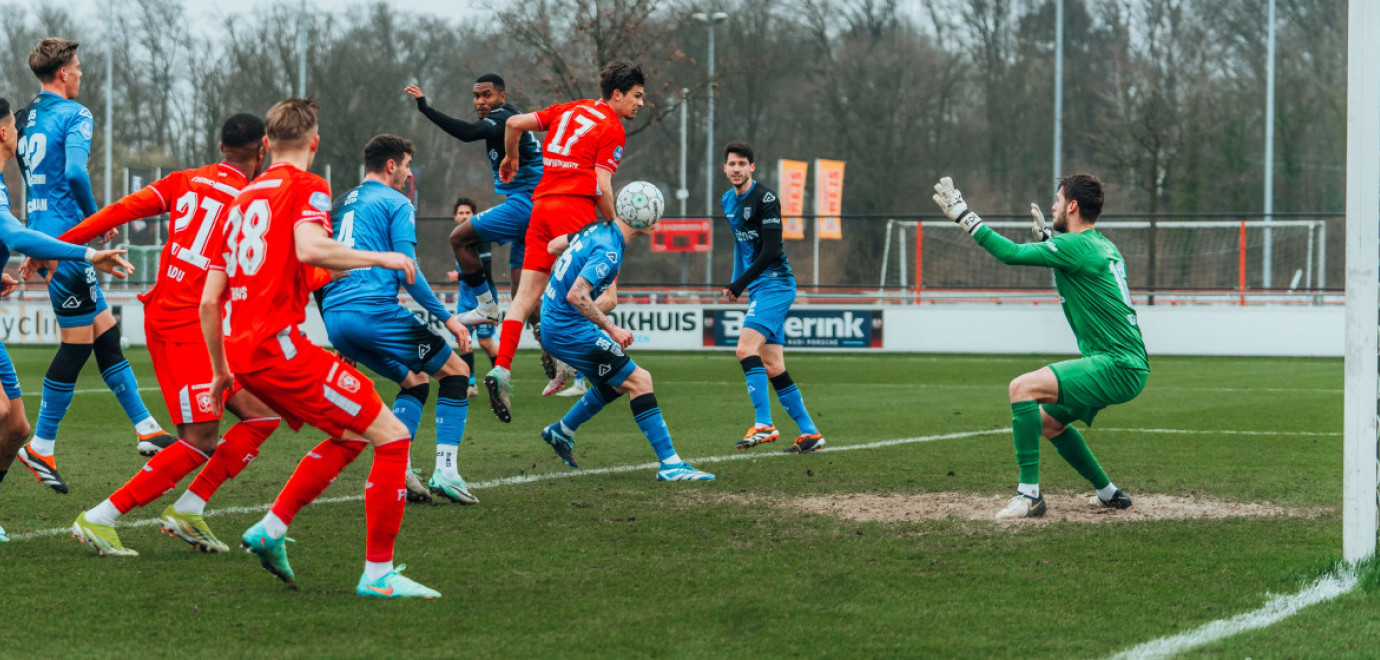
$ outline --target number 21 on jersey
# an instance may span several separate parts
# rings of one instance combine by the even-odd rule
[[[213,229],[223,208],[223,204],[211,198],[203,198],[198,205],[198,195],[194,192],[188,192],[176,200],[175,210],[178,215],[173,221],[173,234],[185,231],[192,223],[198,210],[202,211],[201,220],[196,231],[194,239],[190,246],[175,245],[173,254],[180,260],[204,271],[209,265],[209,258],[204,252]]]

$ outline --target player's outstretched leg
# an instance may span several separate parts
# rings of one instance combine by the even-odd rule
[[[132,370],[121,349],[119,325],[112,325],[97,336],[93,345],[93,351],[104,382],[115,395],[127,416],[134,425],[138,437],[137,452],[144,456],[152,456],[176,442],[177,438],[165,432],[152,416],[139,395],[139,386]]]
[[[459,446],[463,440],[469,405],[467,391],[469,374],[463,372],[464,364],[452,357],[442,372],[438,373],[440,387],[435,411],[436,425],[436,465],[428,486],[433,493],[455,503],[470,505],[479,503],[479,499],[471,493],[467,484],[457,470],[457,455]]]
[[[618,388],[629,395],[631,411],[638,426],[651,445],[660,463],[656,476],[658,481],[711,481],[715,479],[714,475],[696,469],[679,457],[673,446],[670,434],[662,416],[655,396],[652,390],[652,379],[650,373],[630,362],[633,367],[632,372]]]
[[[27,467],[41,483],[61,494],[68,493],[68,486],[58,472],[54,454],[55,442],[60,424],[72,402],[76,381],[83,366],[91,355],[92,347],[91,343],[74,343],[63,341],[51,362],[44,380],[42,399],[33,438],[18,451],[18,460]]]
[[[561,420],[546,427],[542,432],[542,438],[570,468],[579,468],[578,463],[573,455],[574,435],[581,425],[594,417],[606,406],[621,395],[619,391],[606,385],[600,385],[587,390],[584,395],[567,413]]]

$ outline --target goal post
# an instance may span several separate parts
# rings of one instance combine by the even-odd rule
[[[1380,229],[1380,39],[1380,3],[1353,0],[1349,4],[1347,130],[1346,236],[1346,285],[1344,393],[1343,557],[1346,562],[1359,562],[1374,556],[1377,538],[1377,383],[1380,378]]]

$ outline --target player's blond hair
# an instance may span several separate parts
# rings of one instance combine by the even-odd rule
[[[39,41],[28,57],[28,66],[38,79],[44,83],[52,82],[61,69],[71,64],[76,54],[79,44],[74,41],[56,38],[45,38]]]
[[[306,148],[317,131],[317,113],[320,107],[314,97],[286,99],[275,104],[266,115],[265,127],[270,149],[276,151],[282,149],[292,150]]]

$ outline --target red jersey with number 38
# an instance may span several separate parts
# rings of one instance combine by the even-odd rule
[[[599,167],[614,173],[620,164],[625,142],[625,132],[621,120],[609,105],[601,100],[581,100],[552,106],[535,113],[541,128],[546,134],[543,149],[543,171],[541,180],[533,194],[534,199],[554,195],[573,195],[594,198],[599,196],[597,179],[594,168]]]
[[[210,267],[227,272],[229,300],[226,310],[226,355],[232,371],[242,373],[257,371],[278,363],[284,356],[283,344],[274,337],[286,330],[292,332],[305,320],[305,312],[318,269],[299,262],[296,253],[294,232],[297,225],[304,223],[319,223],[329,234],[331,201],[329,185],[324,179],[287,163],[277,163],[270,167],[235,198],[225,222],[222,246]]]
[[[195,169],[175,172],[100,210],[60,236],[61,241],[84,244],[114,228],[134,220],[172,213],[172,220],[168,239],[161,253],[154,286],[139,297],[145,306],[145,327],[151,339],[177,343],[203,343],[199,320],[199,305],[207,271],[211,261],[213,231],[227,215],[231,202],[247,183],[246,175],[235,167],[222,162]]]

